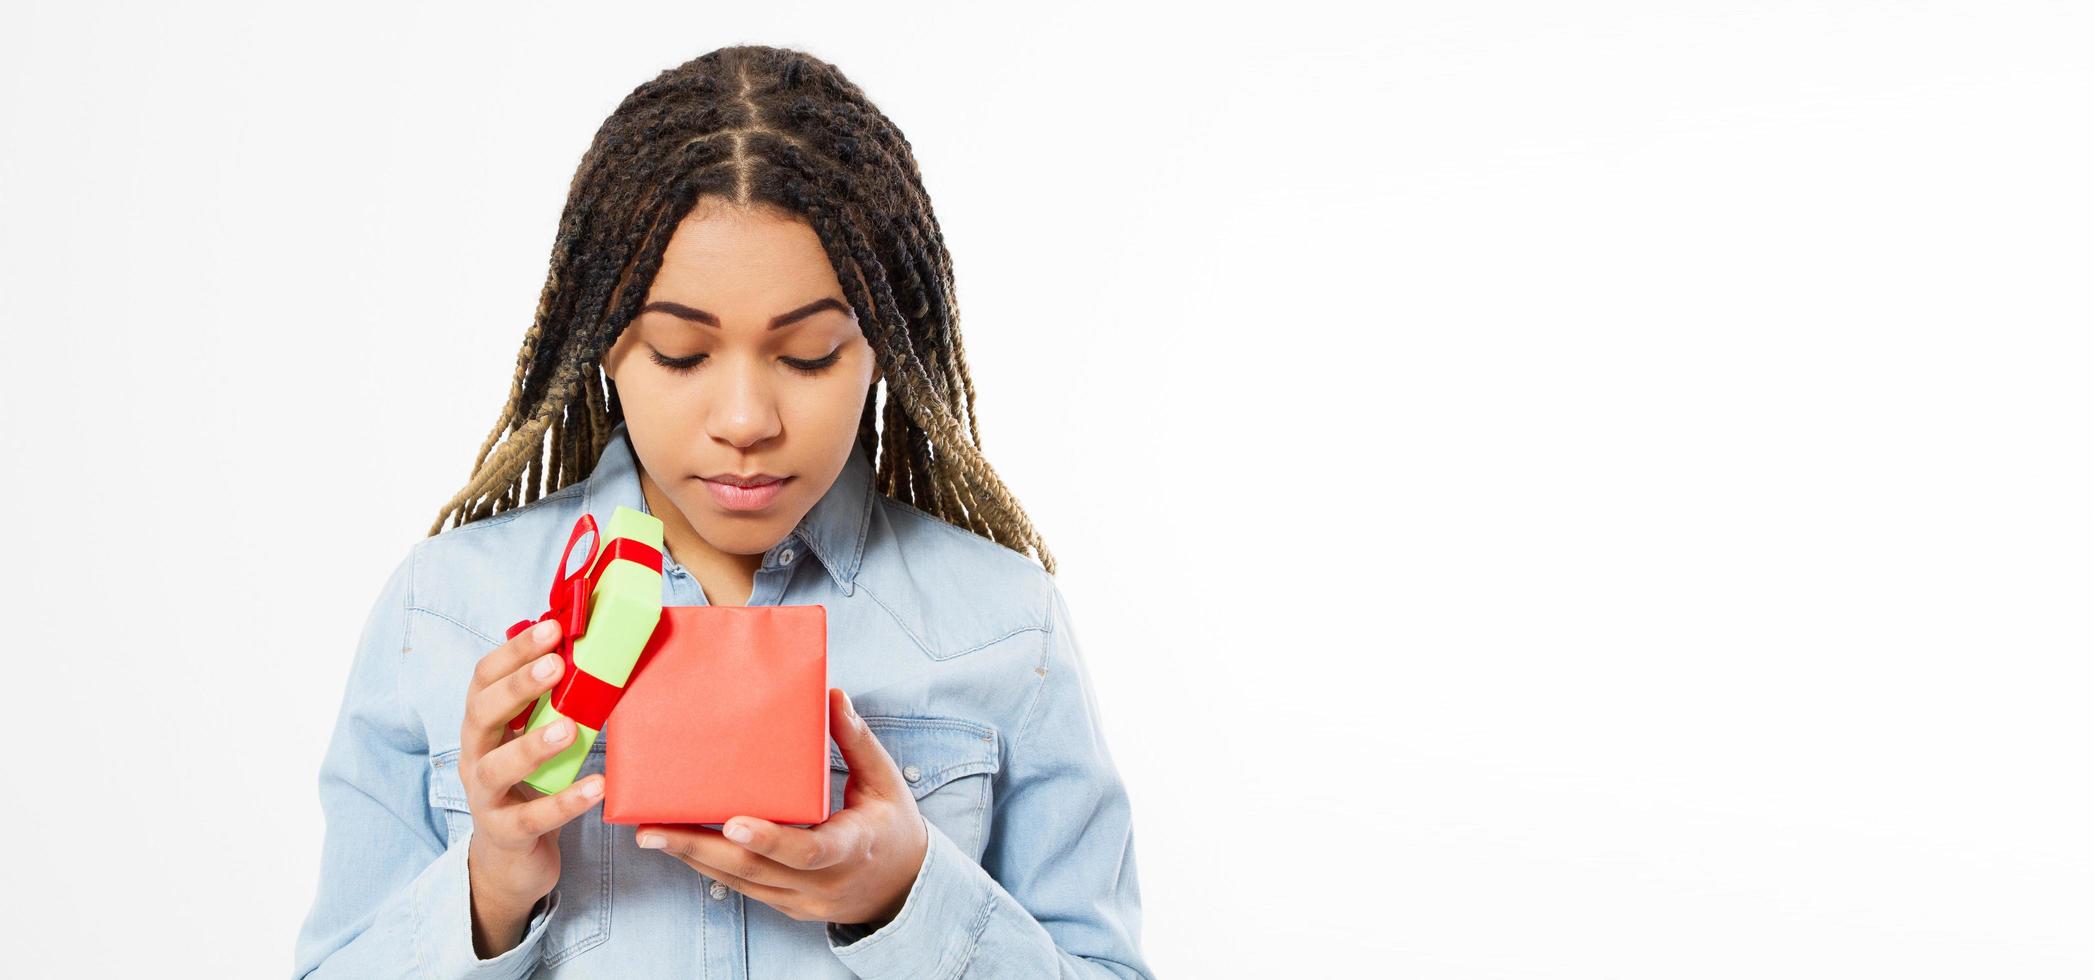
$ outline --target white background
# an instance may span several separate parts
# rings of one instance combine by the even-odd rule
[[[361,620],[387,572],[461,483],[506,394],[572,171],[596,126],[634,85],[714,47],[747,41],[800,47],[841,65],[910,136],[953,250],[987,450],[1051,543],[1135,813],[1147,952],[1161,977],[1386,976],[1443,978],[2086,977],[2094,967],[2094,716],[2090,716],[2090,262],[2094,262],[2094,19],[2080,3],[1431,3],[1389,10],[1104,4],[212,5],[45,4],[11,10],[0,33],[1,458],[6,460],[9,784],[0,915],[11,975],[281,975],[318,868],[317,770]]]

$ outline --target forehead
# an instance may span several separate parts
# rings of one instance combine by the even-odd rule
[[[712,311],[724,318],[746,315],[766,318],[821,296],[841,295],[840,287],[816,231],[802,218],[762,208],[749,208],[705,200],[680,221],[669,242],[647,298],[681,301]]]

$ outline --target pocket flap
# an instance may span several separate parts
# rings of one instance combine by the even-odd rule
[[[910,716],[885,716],[861,715],[906,778],[913,769],[917,778],[907,781],[918,800],[950,781],[968,775],[998,772],[1000,756],[997,731],[988,726],[953,718]],[[828,752],[832,772],[848,773],[849,769],[835,745]]]
[[[430,758],[430,772],[427,798],[432,807],[456,810],[468,810],[469,808],[458,767],[458,759],[462,748],[455,746],[433,752]],[[589,756],[601,756],[606,750],[605,738],[600,734],[589,750]]]
[[[468,804],[457,765],[460,749],[455,747],[431,755],[428,791],[428,802],[433,807],[456,810],[468,810]]]

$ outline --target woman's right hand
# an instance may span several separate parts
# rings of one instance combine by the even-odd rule
[[[475,917],[494,932],[506,932],[524,922],[530,908],[557,885],[561,868],[557,830],[600,800],[603,776],[591,774],[550,797],[521,782],[545,761],[565,749],[574,737],[575,723],[563,718],[539,730],[515,736],[508,728],[508,722],[558,680],[563,663],[555,651],[560,625],[550,619],[520,633],[480,659],[471,678],[463,718],[458,769],[468,800],[473,829],[468,851],[469,878]]]

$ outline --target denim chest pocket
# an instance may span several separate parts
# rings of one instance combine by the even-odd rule
[[[861,715],[900,771],[924,817],[979,863],[981,859],[988,814],[992,803],[991,776],[999,770],[999,738],[994,727],[954,718],[865,714]],[[843,808],[849,769],[837,749],[830,747],[831,813]]]
[[[561,964],[605,942],[609,937],[613,860],[612,836],[601,820],[601,803],[567,821],[558,831],[562,870],[555,891],[557,904],[541,945],[541,959],[548,966]],[[471,830],[472,818],[458,769],[459,748],[452,748],[432,755],[428,802],[435,811],[442,813],[451,843],[461,839]],[[577,776],[603,772],[605,743],[600,738],[592,747]]]

